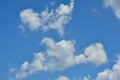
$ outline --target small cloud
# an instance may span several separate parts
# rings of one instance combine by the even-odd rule
[[[94,7],[92,10],[93,13],[96,13],[97,11],[96,7],[95,9]]]
[[[17,70],[14,68],[10,68],[9,72],[11,72],[9,73],[13,72]]]
[[[39,13],[37,13],[31,9],[27,9],[25,10],[20,13],[21,20],[25,25],[29,25],[27,27],[31,29],[32,31],[38,29],[39,29],[40,24],[41,20],[39,18]],[[23,30],[24,25],[23,27],[23,25],[19,27],[22,29]]]
[[[70,80],[68,77],[64,76],[60,76],[56,79],[54,80]]]
[[[25,33],[26,32],[24,27],[25,26],[21,25],[20,24],[19,29],[22,33]]]
[[[54,6],[55,4],[55,0],[51,2],[51,5]]]
[[[89,74],[87,77],[83,77],[83,79],[81,80],[91,80],[91,76]]]
[[[99,16],[103,16],[101,12],[96,8],[93,8],[91,11],[92,13],[98,15]]]
[[[119,20],[120,18],[120,0],[102,0],[104,1],[104,5],[106,8],[110,8]]]

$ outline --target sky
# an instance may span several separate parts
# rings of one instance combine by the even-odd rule
[[[119,80],[120,78],[120,36],[119,38],[120,32],[120,0],[24,0],[17,1],[15,0],[7,1],[9,0],[1,0],[0,3],[0,43],[0,80]]]

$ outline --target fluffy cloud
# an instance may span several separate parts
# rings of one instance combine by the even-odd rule
[[[27,9],[23,11],[20,13],[21,21],[25,24],[29,26],[26,26],[32,30],[39,29],[39,27],[41,24],[40,25],[41,20],[39,18],[39,13],[34,12],[32,9]]]
[[[103,71],[98,73],[97,77],[95,78],[97,79],[93,79],[90,77],[85,77],[81,80],[120,80],[120,56],[116,64],[113,65],[112,69],[106,69]]]
[[[84,53],[77,56],[75,56],[75,61],[77,64],[82,63],[90,62],[96,64],[96,65],[100,65],[106,63],[107,62],[107,58],[106,53],[102,44],[100,43],[94,43],[96,44],[92,44],[86,48],[85,49]]]
[[[120,0],[104,0],[104,3],[106,7],[111,8],[116,16],[116,17],[120,19]]]
[[[60,76],[56,79],[54,80],[70,80],[68,77],[64,76]]]
[[[86,63],[90,62],[96,64],[96,65],[100,65],[106,63],[107,61],[107,57],[104,49],[102,44],[100,43],[96,43],[91,45],[86,48],[84,52],[78,55],[75,55],[75,45],[74,41],[68,40],[62,40],[58,42],[57,42],[50,38],[45,38],[40,42],[46,45],[46,51],[42,52],[37,52],[39,53],[34,54],[34,58],[32,62],[30,63],[27,61],[26,61],[22,64],[20,69],[16,72],[15,78],[17,79],[21,79],[31,75],[37,72],[42,71],[56,71],[63,70],[70,67],[75,65],[78,64]]]
[[[98,75],[96,79],[97,80],[119,80],[120,78],[120,57],[116,64],[113,65],[112,70],[108,69],[107,69],[102,72],[98,73]]]
[[[39,13],[34,11],[35,10],[29,9],[27,9],[20,12],[20,17],[23,25],[26,25],[23,27],[27,27],[26,26],[31,30],[33,31],[36,30],[40,29],[40,28],[44,31],[46,31],[50,29],[53,29],[58,31],[60,35],[64,34],[64,30],[63,30],[65,25],[71,20],[71,17],[74,6],[74,0],[71,0],[69,5],[61,4],[60,5],[57,9],[53,10],[50,10],[46,9],[46,10]]]
[[[106,69],[103,71],[97,74],[99,75],[95,78],[97,79],[92,79],[91,76],[87,75],[89,76],[85,77],[82,79],[80,80],[120,80],[120,56],[116,64],[113,65],[112,69]],[[70,80],[69,77],[68,79]],[[80,79],[75,79],[78,80]],[[60,80],[62,80],[61,78]],[[64,76],[63,75],[63,77],[64,77]],[[63,80],[64,80],[64,79],[63,78]],[[65,80],[66,80],[66,79],[65,78]]]
[[[104,63],[106,63],[107,59],[107,57],[102,44],[100,43],[95,43],[97,44],[93,44],[86,48],[84,53],[87,58],[87,61],[95,63],[96,65],[100,65]]]

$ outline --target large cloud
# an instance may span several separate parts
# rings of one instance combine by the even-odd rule
[[[54,41],[52,38],[45,38],[40,42],[46,45],[46,51],[42,52],[37,52],[39,53],[34,54],[34,58],[32,62],[25,61],[21,66],[21,68],[17,71],[15,75],[15,79],[21,79],[31,75],[34,73],[41,71],[56,71],[63,70],[70,67],[76,65],[76,64],[89,63],[87,62],[93,63],[97,65],[99,65],[103,64],[107,62],[107,58],[106,53],[102,44],[100,43],[91,44],[91,45],[86,48],[84,52],[78,55],[75,55],[75,46],[74,41],[68,40],[62,40],[58,42]]]
[[[50,29],[53,29],[58,31],[60,35],[63,35],[64,34],[64,30],[63,30],[65,25],[71,20],[71,17],[74,6],[74,0],[71,0],[69,5],[61,4],[60,5],[57,9],[53,10],[49,10],[47,8],[45,11],[41,11],[39,14],[39,12],[35,12],[35,11],[31,9],[27,9],[20,12],[20,17],[22,22],[25,28],[27,26],[29,29],[33,31],[36,30],[40,29],[40,28],[44,31],[46,31]]]
[[[106,7],[111,8],[116,16],[116,17],[120,19],[120,0],[104,0],[104,3]]]

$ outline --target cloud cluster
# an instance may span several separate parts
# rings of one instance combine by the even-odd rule
[[[26,61],[22,64],[20,69],[18,71],[15,76],[16,79],[22,79],[35,73],[41,71],[56,71],[63,70],[70,67],[75,65],[77,64],[90,63],[88,62],[93,63],[95,63],[93,64],[99,65],[103,64],[107,62],[107,58],[106,53],[104,49],[102,44],[100,43],[91,44],[90,46],[86,47],[84,52],[79,54],[80,55],[75,55],[75,45],[74,41],[68,40],[64,40],[64,39],[58,42],[56,42],[51,38],[45,38],[40,42],[46,45],[46,51],[42,52],[37,52],[39,53],[34,54],[34,58],[32,62],[30,63],[27,61]]]
[[[37,12],[36,12],[32,9],[27,9],[20,12],[20,16],[22,23],[24,26],[24,27],[28,27],[29,29],[33,31],[36,30],[42,29],[44,31],[49,31],[47,30],[52,29],[57,30],[60,35],[63,35],[64,34],[64,30],[63,30],[66,24],[69,23],[69,22],[71,19],[72,12],[74,7],[74,0],[71,0],[69,5],[61,4],[60,5],[57,9],[53,10],[49,10],[47,9],[43,11],[39,12],[41,13]]]
[[[108,59],[107,58],[107,54],[105,51],[104,46],[100,43],[96,43],[92,44],[85,48],[84,52],[82,53],[76,54],[75,43],[75,41],[70,40],[66,40],[64,39],[57,42],[54,39],[45,37],[41,41],[41,43],[45,45],[46,50],[43,52],[41,52],[41,51],[34,54],[34,57],[32,61],[30,62],[26,61],[21,65],[20,69],[17,69],[17,70],[13,68],[12,67],[11,72],[15,74],[12,78],[16,80],[21,80],[35,73],[42,71],[60,71],[78,64],[83,64],[90,63],[94,64],[98,66],[106,63]],[[47,9],[39,13],[40,12],[36,12],[32,9],[26,9],[21,12],[20,11],[20,16],[22,23],[21,28],[23,31],[26,27],[28,28],[32,31],[38,30],[40,29],[44,31],[47,31],[51,29],[57,30],[60,35],[63,35],[64,33],[64,28],[67,23],[71,20],[71,17],[74,6],[74,0],[71,0],[69,4],[70,5],[60,4],[60,5],[57,9],[53,10],[49,10]],[[96,80],[103,80],[102,76],[107,79],[108,75],[108,74],[113,75],[115,75],[116,71],[118,70],[118,66],[117,66],[112,70],[110,70],[108,69],[98,74],[98,78],[97,76]],[[55,79],[57,80],[71,80],[67,77],[65,76],[61,76],[57,78]],[[89,75],[88,77],[84,77],[83,80],[90,80],[91,77]],[[111,6],[107,4],[105,4],[106,6],[111,7]],[[106,3],[107,1],[108,0],[104,0],[105,2]],[[112,77],[112,79],[108,78],[111,80],[113,79]],[[117,80],[116,78],[113,80]],[[107,74],[107,75],[103,75],[106,74]],[[118,77],[119,79],[119,76]]]
[[[116,16],[116,17],[120,19],[120,0],[104,0],[104,5],[109,8],[111,8]]]

